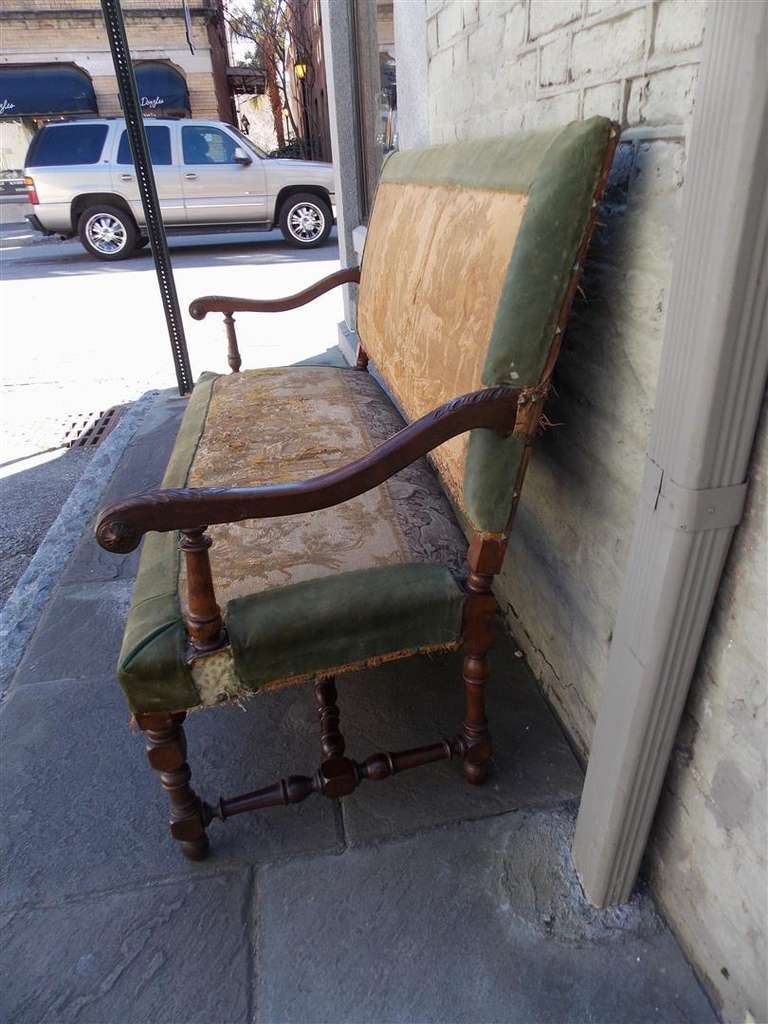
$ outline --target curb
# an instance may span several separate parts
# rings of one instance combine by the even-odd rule
[[[119,461],[160,392],[152,390],[142,395],[126,412],[97,450],[43,539],[26,570],[17,583],[0,614],[0,684],[7,684],[20,661],[46,604],[82,534],[84,526],[109,483]]]

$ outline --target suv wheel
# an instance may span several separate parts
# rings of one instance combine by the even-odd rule
[[[329,236],[332,225],[332,216],[330,208],[324,200],[313,194],[295,194],[285,200],[280,211],[280,228],[285,239],[292,245],[302,248],[312,248],[323,244]]]
[[[109,205],[91,206],[83,212],[78,221],[78,232],[81,243],[88,252],[98,259],[109,261],[123,260],[133,254],[140,237],[132,217],[125,211]]]

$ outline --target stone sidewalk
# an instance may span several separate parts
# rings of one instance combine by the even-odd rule
[[[166,1024],[464,1022],[606,1022],[710,1022],[717,1018],[648,894],[641,890],[626,907],[598,912],[583,901],[568,853],[582,777],[579,767],[511,640],[501,642],[492,660],[489,713],[497,751],[494,774],[481,790],[466,785],[457,766],[443,763],[361,788],[339,805],[320,798],[211,825],[212,857],[200,864],[185,862],[166,833],[166,799],[144,758],[142,736],[133,733],[113,669],[138,558],[101,552],[86,528],[31,637],[2,707],[2,920],[0,1018],[12,1024],[75,1022],[98,1024]],[[255,698],[248,705],[189,715],[187,733],[194,784],[208,800],[263,786],[283,774],[313,770],[318,758],[317,723],[309,684]],[[462,712],[459,658],[450,655],[415,659],[339,679],[340,708],[351,757],[362,758],[374,750],[415,746],[455,729]],[[166,391],[157,397],[119,462],[100,504],[158,484],[184,403]]]

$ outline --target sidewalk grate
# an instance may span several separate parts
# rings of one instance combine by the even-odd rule
[[[116,406],[105,411],[84,413],[79,413],[69,420],[69,424],[65,431],[62,447],[71,448],[92,448],[98,446],[116,425],[121,414],[124,410],[125,406]]]

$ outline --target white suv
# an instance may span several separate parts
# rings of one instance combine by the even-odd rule
[[[164,223],[169,233],[245,228],[269,230],[278,225],[288,242],[303,249],[321,245],[328,237],[334,217],[334,176],[332,164],[269,157],[228,123],[203,120],[153,120],[145,125]],[[26,159],[25,182],[34,213],[26,219],[42,233],[71,237],[77,234],[86,250],[101,260],[121,260],[148,243],[142,232],[144,221],[124,118],[69,121],[45,125],[33,139]]]

